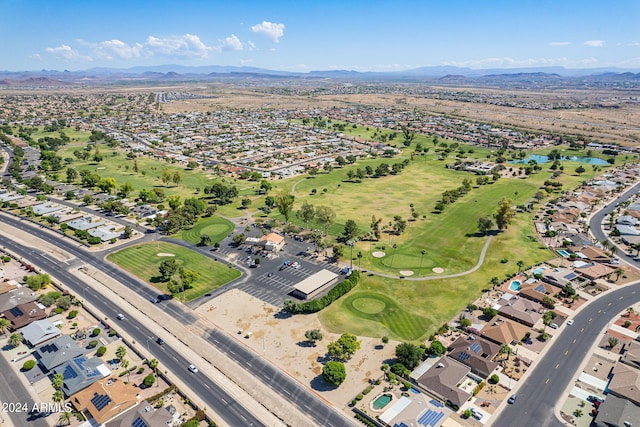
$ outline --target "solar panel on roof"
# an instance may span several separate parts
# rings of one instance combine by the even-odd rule
[[[470,350],[474,352],[474,353],[478,353],[481,349],[481,347],[479,343],[475,342],[470,346]]]
[[[148,427],[148,426],[144,420],[143,421],[141,417],[137,417],[132,423],[132,427]]]
[[[567,280],[571,280],[577,277],[577,274],[573,272],[570,273],[563,277]]]
[[[98,411],[100,411],[106,407],[111,401],[111,398],[107,395],[98,395],[97,393],[92,397],[91,401]]]
[[[467,353],[463,351],[458,355],[457,359],[461,362],[463,362],[468,359],[472,357]]]
[[[544,285],[540,284],[541,285],[538,285],[535,289],[537,292],[544,293],[546,292]]]
[[[67,380],[69,379],[76,378],[78,375],[71,365],[67,365],[64,370],[63,375],[63,380]]]

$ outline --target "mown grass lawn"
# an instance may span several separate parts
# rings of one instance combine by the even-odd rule
[[[191,229],[182,231],[174,236],[175,237],[195,245],[200,242],[200,236],[207,235],[211,238],[211,244],[222,241],[235,228],[232,222],[224,218],[214,216],[212,217],[200,219]]]
[[[142,244],[130,247],[109,255],[107,259],[116,264],[157,288],[163,293],[169,293],[165,282],[160,282],[159,265],[169,257],[161,255],[173,254],[179,265],[199,273],[201,278],[194,282],[193,287],[175,297],[189,301],[201,296],[239,277],[241,273],[235,269],[206,257],[198,253],[177,245],[164,242]]]

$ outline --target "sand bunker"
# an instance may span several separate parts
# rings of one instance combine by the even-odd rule
[[[176,254],[168,253],[157,253],[157,256],[162,257],[174,257],[175,255]]]
[[[399,273],[403,276],[411,276],[415,273],[413,271],[409,270],[401,270]]]
[[[385,256],[386,255],[385,252],[379,251],[377,251],[372,253],[372,256],[376,258],[381,258]]]
[[[435,267],[431,270],[435,273],[438,273],[439,274],[444,272],[444,269],[439,267]]]

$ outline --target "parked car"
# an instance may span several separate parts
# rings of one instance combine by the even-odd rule
[[[555,323],[551,323],[550,326],[551,328],[556,329],[558,328],[558,325]]]
[[[573,325],[574,321],[575,320],[571,319],[569,320],[568,320],[566,324],[569,326]]]
[[[475,419],[479,420],[483,418],[483,414],[479,411],[474,408],[471,408],[470,410],[472,414],[472,415]]]
[[[517,394],[516,394],[509,396],[508,403],[510,404],[514,404],[517,398]]]

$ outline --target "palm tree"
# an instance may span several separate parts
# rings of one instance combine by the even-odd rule
[[[516,265],[518,266],[518,272],[521,272],[525,264],[526,263],[522,260],[518,260],[520,261],[517,261]]]
[[[616,274],[616,281],[618,281],[621,275],[623,275],[625,271],[621,268],[617,268],[614,273]]]
[[[148,363],[149,367],[154,370],[154,374],[157,378],[157,367],[159,363],[157,359],[153,358]],[[158,387],[159,385],[159,381],[156,381],[157,385]]]
[[[126,347],[122,346],[119,346],[116,350],[115,354],[118,359],[122,361],[122,360],[125,356],[127,352],[127,351]]]
[[[9,320],[3,317],[1,318],[0,319],[0,332],[4,335],[9,327],[10,327],[11,323]]]
[[[127,373],[127,382],[129,382],[129,376],[130,372],[127,369],[129,365],[129,361],[125,359],[120,359],[120,365]]]
[[[513,351],[509,345],[505,344],[503,344],[500,349],[499,353],[504,354],[506,354],[507,358],[506,360],[508,361],[509,360],[509,356],[513,353]]]
[[[500,283],[501,283],[499,278],[494,276],[490,280],[492,287],[494,291],[496,287],[500,285]]]
[[[53,375],[52,380],[52,385],[56,390],[60,390],[62,387],[64,381],[63,374],[59,373],[57,373]]]
[[[608,342],[609,348],[612,349],[618,344],[618,339],[615,337],[609,337]]]
[[[52,397],[52,401],[56,403],[62,402],[64,399],[64,394],[61,390],[57,390],[53,393]]]
[[[64,411],[66,412],[61,413],[59,417],[58,416],[57,424],[60,426],[67,426],[71,424],[71,419],[72,415],[71,412],[70,412]]]
[[[14,333],[9,336],[8,340],[8,344],[15,348],[16,347],[17,347],[22,343],[24,339],[22,334],[20,333]]]
[[[634,307],[630,307],[628,308],[627,309],[628,317],[629,317],[636,311],[632,308]]]

